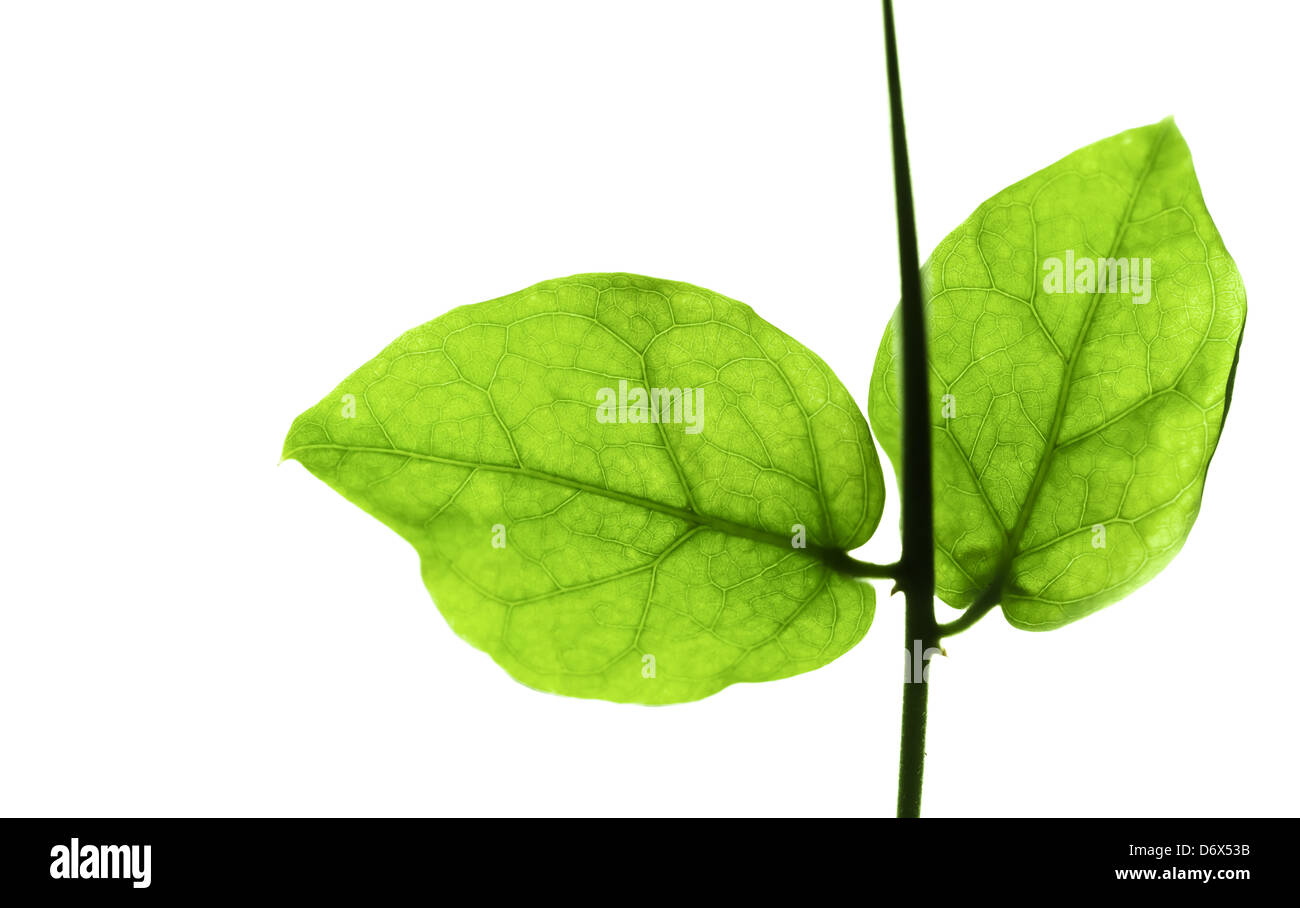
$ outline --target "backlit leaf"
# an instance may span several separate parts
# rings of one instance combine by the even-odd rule
[[[1089,145],[992,197],[939,245],[923,268],[930,353],[938,594],[956,608],[995,600],[1013,624],[1034,630],[1058,627],[1114,602],[1158,573],[1182,547],[1199,509],[1206,472],[1226,414],[1246,308],[1241,279],[1203,203],[1187,146],[1171,119]],[[899,430],[895,315],[880,345],[868,401],[872,424],[885,450],[898,466]]]
[[[702,698],[733,682],[776,679],[821,666],[853,647],[870,625],[875,601],[870,585],[837,570],[835,560],[870,537],[880,518],[884,485],[866,422],[850,395],[820,359],[740,303],[692,285],[612,273],[549,281],[496,300],[459,308],[404,335],[294,422],[283,452],[407,539],[419,552],[425,584],[453,629],[529,686],[570,695],[651,704]],[[634,422],[644,413],[633,405],[622,422],[597,405],[622,389],[693,390],[694,413],[673,398],[659,413],[680,421]],[[807,548],[794,547],[799,524]]]

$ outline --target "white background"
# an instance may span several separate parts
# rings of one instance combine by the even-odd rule
[[[452,308],[574,272],[624,270],[690,281],[741,299],[823,355],[863,404],[876,345],[899,292],[879,9],[872,3],[222,3],[5,3],[0,14],[0,258],[3,521],[0,646],[0,812],[7,814],[788,814],[883,815],[893,812],[902,652],[901,599],[881,596],[875,624],[861,646],[823,670],[768,685],[739,685],[699,703],[655,709],[545,696],[524,688],[450,632],[422,586],[414,553],[393,534],[278,454],[290,420],[401,332]],[[934,670],[925,805],[928,815],[1296,815],[1296,485],[1295,20],[1285,3],[903,3],[898,20],[922,257],[987,196],[1086,143],[1175,113],[1194,155],[1207,203],[1245,279],[1251,310],[1232,409],[1192,538],[1167,572],[1127,600],[1063,630],[1030,635],[994,615],[957,638]],[[886,519],[862,557],[888,561],[898,553],[893,479]]]

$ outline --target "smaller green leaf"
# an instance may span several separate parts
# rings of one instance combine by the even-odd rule
[[[686,284],[622,274],[592,274],[545,282],[506,297],[457,309],[405,334],[293,423],[283,452],[403,536],[419,552],[425,584],[456,631],[529,686],[558,693],[640,703],[667,703],[702,698],[734,682],[774,680],[824,665],[852,647],[868,629],[875,607],[872,586],[843,572],[844,552],[866,542],[880,519],[884,483],[866,422],[847,391],[818,357],[735,300]],[[657,423],[635,400],[636,388],[659,402]],[[611,396],[632,406],[601,409]]]
[[[937,592],[954,608],[1000,603],[1010,623],[1028,629],[1054,629],[1114,602],[1155,576],[1182,547],[1199,510],[1206,473],[1225,418],[1247,306],[1240,277],[1206,209],[1187,146],[1171,119],[1089,145],[992,197],[939,245],[923,268],[932,392]],[[870,390],[869,411],[882,448],[900,466],[895,316],[881,342]]]

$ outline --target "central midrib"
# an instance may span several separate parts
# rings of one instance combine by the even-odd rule
[[[846,553],[841,549],[810,544],[805,549],[793,549],[789,536],[769,532],[714,516],[625,493],[527,467],[504,464],[478,463],[395,448],[347,445],[335,443],[304,444],[284,453],[283,459],[293,458],[299,451],[321,449],[390,455],[468,469],[523,476],[618,501],[674,517],[688,523],[779,547],[814,555],[833,569],[844,561]]]
[[[1012,562],[1018,553],[1018,548],[1056,452],[1075,370],[1081,350],[1102,296],[1100,285],[1093,297],[1070,352],[1045,446],[1045,454],[1039,465],[1026,498],[1017,517],[1017,521],[1008,537],[1004,554],[990,587],[981,598],[987,602],[991,595],[993,603],[999,601]],[[1110,252],[1107,258],[1114,259],[1126,235],[1137,199],[1152,168],[1170,128],[1166,120],[1150,152],[1130,197]]]

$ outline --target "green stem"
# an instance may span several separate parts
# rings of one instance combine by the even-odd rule
[[[939,624],[937,629],[941,639],[964,631],[976,623],[997,605],[997,601],[977,601],[966,609],[958,618],[950,622]]]
[[[897,579],[901,573],[901,565],[896,563],[884,565],[868,562],[859,561],[843,553],[835,553],[824,557],[826,563],[839,572],[856,577],[887,579]]]
[[[921,293],[920,272],[892,4],[890,0],[883,0],[886,60],[889,94],[901,285],[900,321],[902,386],[902,555],[898,584],[906,598],[905,643],[907,652],[920,654],[920,671],[911,671],[904,685],[897,812],[899,817],[919,817],[924,768],[928,686],[924,662],[939,644],[939,632],[934,613],[933,514],[927,344]]]

